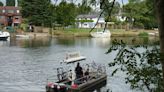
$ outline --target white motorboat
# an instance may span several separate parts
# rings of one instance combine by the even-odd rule
[[[8,32],[4,32],[0,31],[0,40],[7,40],[8,38],[9,36],[10,38],[10,33]]]
[[[66,63],[70,63],[82,60],[85,60],[87,58],[85,56],[81,56],[79,52],[74,52],[70,53],[67,53],[65,58],[64,61]]]
[[[101,30],[103,31],[92,32],[90,33],[92,37],[99,38],[107,38],[111,36],[111,32],[110,31],[106,29],[105,31]]]

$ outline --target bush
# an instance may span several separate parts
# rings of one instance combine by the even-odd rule
[[[146,32],[140,32],[138,35],[138,36],[143,37],[147,37],[148,35],[148,33]]]

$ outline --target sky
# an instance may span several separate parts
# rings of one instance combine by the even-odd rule
[[[123,4],[127,4],[128,2],[128,0],[123,0]],[[59,2],[63,0],[50,0],[54,3],[55,1]],[[77,2],[75,3],[79,3],[83,0],[74,0],[72,0]],[[122,4],[122,0],[115,0],[117,1],[121,4]],[[70,0],[65,0],[68,1],[72,1]]]
[[[128,2],[128,0],[123,0],[123,4],[127,4]],[[83,0],[74,0],[72,1],[76,1],[76,3],[79,3]],[[0,0],[1,2],[5,3],[7,1],[5,0]],[[122,4],[122,0],[115,0],[121,3],[119,4]],[[56,0],[50,0],[54,3]],[[59,2],[62,0],[57,0]],[[67,0],[67,1],[71,1],[72,0]]]

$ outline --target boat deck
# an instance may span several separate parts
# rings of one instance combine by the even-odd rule
[[[57,84],[55,85],[63,85],[61,86],[67,88],[67,90],[61,92],[91,92],[91,90],[93,90],[98,87],[104,85],[102,86],[106,85],[107,77],[108,76],[104,73],[98,74],[94,72],[93,72],[88,75],[90,76],[85,77],[87,76],[81,77],[83,78],[76,79],[75,78],[74,83],[77,84],[77,87],[73,88],[75,87],[72,87],[71,83],[72,82],[67,79],[65,79],[61,81],[56,82]],[[46,92],[57,92],[59,91],[54,91],[54,89],[52,89]],[[89,79],[86,79],[87,78]]]

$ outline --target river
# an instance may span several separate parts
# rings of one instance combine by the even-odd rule
[[[60,61],[62,61],[65,56],[65,53],[75,51],[80,51],[83,56],[84,54],[87,58],[87,60],[81,62],[87,63],[92,61],[106,65],[107,72],[108,76],[107,84],[106,86],[102,88],[100,92],[104,92],[108,89],[112,90],[112,92],[140,92],[136,90],[131,90],[129,84],[125,84],[125,74],[122,72],[120,72],[116,75],[112,77],[111,75],[111,71],[112,69],[108,67],[108,63],[112,61],[113,61],[114,57],[115,57],[116,53],[105,54],[111,45],[111,40],[115,39],[114,38],[110,39],[104,38],[103,39],[97,38],[40,38],[38,39],[10,39],[10,41],[0,41],[0,92],[45,92],[45,85],[48,77],[56,76],[55,75],[56,71],[56,67],[60,66]],[[126,42],[130,45],[137,44],[145,44],[149,45],[152,42],[158,40],[155,38],[148,39],[142,38],[135,38],[131,37],[129,38],[116,38],[119,39],[123,40]]]

